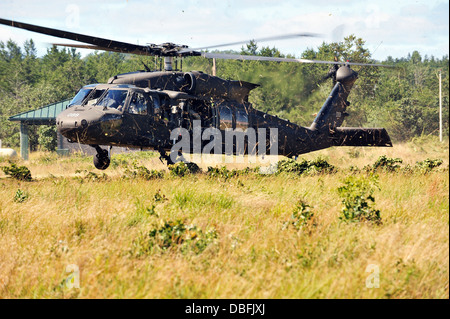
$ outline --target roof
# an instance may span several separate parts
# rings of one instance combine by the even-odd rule
[[[72,98],[65,100],[61,101],[51,104],[45,106],[38,109],[20,113],[10,117],[9,118],[10,121],[19,121],[24,122],[27,124],[46,125],[50,125],[55,124],[56,118],[58,114],[65,110]]]

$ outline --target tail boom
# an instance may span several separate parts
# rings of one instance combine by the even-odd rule
[[[385,128],[361,128],[341,127],[337,127],[330,137],[331,146],[371,146],[388,147],[392,147],[392,143],[390,138]]]

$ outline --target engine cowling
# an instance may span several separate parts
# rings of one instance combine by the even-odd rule
[[[241,103],[245,102],[247,100],[249,92],[260,85],[242,81],[235,81],[225,80],[215,76],[196,71],[185,73],[184,77],[185,81],[185,88],[187,93],[199,95],[207,95],[218,98],[223,98],[236,100]]]

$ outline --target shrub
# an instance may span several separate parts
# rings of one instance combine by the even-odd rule
[[[6,174],[11,176],[12,178],[23,181],[31,181],[32,179],[31,173],[29,169],[25,166],[17,166],[17,164],[11,162],[10,166],[4,166],[2,167],[2,171]]]
[[[23,191],[20,189],[18,189],[15,194],[14,199],[15,202],[20,203],[21,203],[28,199],[29,195],[27,192]]]
[[[157,179],[165,177],[164,176],[164,172],[163,170],[157,171],[159,170],[150,170],[143,166],[138,166],[136,162],[134,161],[132,165],[126,168],[124,173],[123,178],[141,178],[147,180]]]
[[[208,177],[213,178],[220,178],[226,180],[232,177],[238,176],[239,174],[238,170],[234,169],[233,170],[229,170],[224,166],[223,166],[219,168],[217,167],[208,167],[207,173]]]
[[[208,167],[208,169],[206,173],[208,177],[213,178],[220,178],[226,180],[230,178],[242,176],[247,175],[254,173],[259,172],[260,167],[253,168],[245,167],[247,168],[241,170],[235,169],[229,170],[224,166],[223,166],[219,168],[217,167]]]
[[[125,154],[118,154],[111,157],[111,162],[110,164],[112,168],[116,168],[121,166],[123,167],[127,167],[129,164],[128,159],[129,161],[129,156],[128,156]]]
[[[382,223],[379,210],[373,208],[372,206],[375,201],[373,194],[376,187],[378,187],[377,182],[377,178],[375,177],[366,178],[362,176],[358,177],[354,176],[349,176],[343,181],[344,185],[338,188],[338,192],[344,205],[341,211],[341,216],[339,217],[342,221],[349,222],[369,222],[378,225]]]
[[[38,138],[38,142],[41,147],[45,150],[50,151],[55,151],[57,146],[57,139],[56,126],[52,125],[51,126],[45,125],[39,127],[38,132],[39,137]]]
[[[416,162],[416,167],[420,170],[425,172],[429,172],[435,168],[440,166],[443,162],[441,159],[432,159],[428,158],[425,160]]]
[[[179,162],[168,166],[171,175],[174,176],[183,177],[190,174],[195,174],[201,172],[201,170],[198,166],[198,165],[194,163],[189,163]]]
[[[325,159],[319,157],[314,160],[310,161],[303,159],[299,162],[292,159],[283,160],[279,162],[277,168],[277,173],[294,173],[298,175],[307,174],[313,174],[332,173],[336,171],[336,168],[332,165],[328,163]]]
[[[138,248],[137,254],[149,253],[155,249],[158,249],[163,251],[172,250],[179,250],[183,253],[187,253],[192,252],[196,254],[202,253],[206,248],[209,245],[217,239],[218,235],[215,229],[204,231],[195,225],[186,225],[184,220],[179,219],[174,221],[161,221],[161,224],[153,229],[149,232],[147,238],[138,238],[133,245]]]
[[[291,226],[298,231],[306,227],[311,226],[316,226],[316,223],[314,221],[314,213],[310,209],[311,207],[302,200],[299,200],[296,205],[291,216],[291,221],[286,221],[283,225],[283,230]]]
[[[389,158],[385,155],[381,155],[377,160],[371,167],[366,167],[367,172],[368,171],[380,171],[393,172],[397,171],[400,167],[400,163],[403,163],[402,159],[398,158]]]
[[[164,194],[161,194],[160,189],[157,189],[159,190],[155,193],[154,197],[154,201],[157,202],[163,202],[168,200]]]

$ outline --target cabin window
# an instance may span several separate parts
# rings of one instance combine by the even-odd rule
[[[140,92],[134,92],[133,96],[132,96],[128,110],[129,113],[134,114],[138,114],[143,115],[147,114],[147,111],[149,107],[149,102],[144,93]]]
[[[220,114],[220,130],[231,129],[233,128],[232,121],[233,123],[232,109],[227,105],[222,105],[219,110]]]
[[[160,103],[159,96],[157,95],[150,95],[150,99],[151,99],[153,103],[154,115],[160,115],[161,113]]]
[[[239,105],[236,109],[236,128],[239,128],[245,131],[248,127],[248,114],[246,110],[243,106],[239,107]]]

